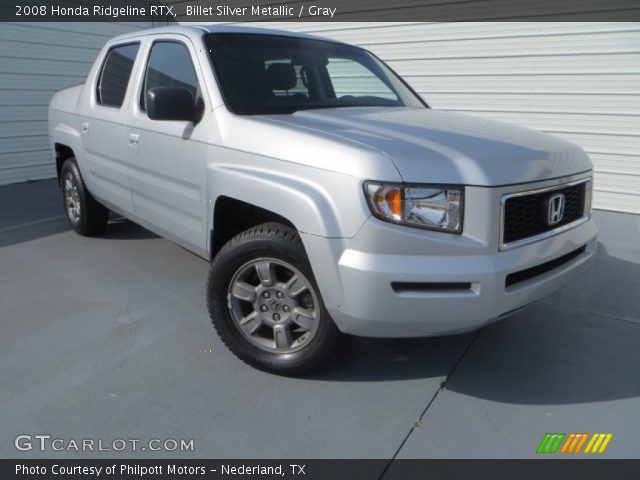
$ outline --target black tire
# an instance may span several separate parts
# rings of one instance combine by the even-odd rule
[[[60,186],[63,198],[63,205],[71,228],[79,234],[84,236],[88,236],[103,232],[107,226],[109,210],[98,202],[89,192],[84,183],[75,158],[71,157],[66,160],[61,168],[60,179]]]
[[[209,315],[218,334],[229,350],[246,363],[258,369],[282,375],[297,376],[307,373],[318,367],[334,354],[343,337],[325,308],[299,235],[295,230],[279,223],[272,222],[263,224],[245,231],[232,238],[219,252],[210,266],[207,290],[207,299]],[[248,263],[260,261],[271,259],[291,265],[303,275],[309,296],[313,287],[318,305],[313,304],[311,308],[315,316],[313,333],[297,351],[281,353],[275,351],[268,351],[255,345],[241,329],[237,321],[233,317],[231,288],[232,282]],[[256,304],[263,300],[261,295],[254,295]],[[277,346],[275,328],[273,334],[274,347]],[[257,288],[265,288],[258,278]],[[296,301],[293,294],[288,300]],[[293,323],[288,328],[298,328]],[[276,284],[275,275],[272,285]]]

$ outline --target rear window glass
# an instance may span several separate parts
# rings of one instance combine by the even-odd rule
[[[123,103],[135,59],[139,48],[139,44],[130,44],[112,48],[107,54],[98,83],[97,94],[97,100],[99,104],[114,107],[120,107]]]

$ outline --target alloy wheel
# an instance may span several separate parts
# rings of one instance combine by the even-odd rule
[[[72,222],[77,223],[80,219],[81,209],[79,192],[74,178],[71,172],[67,172],[64,178],[63,189],[64,187],[64,196],[66,211],[69,218]]]
[[[236,326],[245,338],[253,345],[268,352],[282,354],[291,353],[301,349],[313,339],[318,330],[320,316],[319,299],[312,284],[307,277],[291,264],[275,258],[259,258],[250,261],[240,267],[231,279],[227,296],[229,312]]]

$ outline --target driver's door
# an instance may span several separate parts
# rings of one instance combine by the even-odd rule
[[[206,169],[207,141],[211,128],[212,117],[206,107],[207,101],[203,94],[201,72],[195,61],[195,50],[188,39],[177,35],[153,38],[147,50],[146,62],[139,84],[128,127],[130,162],[129,184],[132,191],[135,214],[139,222],[157,232],[189,248],[202,251],[206,250]],[[194,97],[205,104],[204,114],[201,121],[196,124],[190,121],[165,121],[151,120],[146,113],[146,92],[153,87],[179,87],[188,89]]]

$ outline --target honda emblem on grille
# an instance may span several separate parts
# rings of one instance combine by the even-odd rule
[[[547,225],[553,225],[557,224],[563,219],[565,206],[565,197],[563,193],[559,193],[549,197],[547,204],[548,205],[547,212]]]

